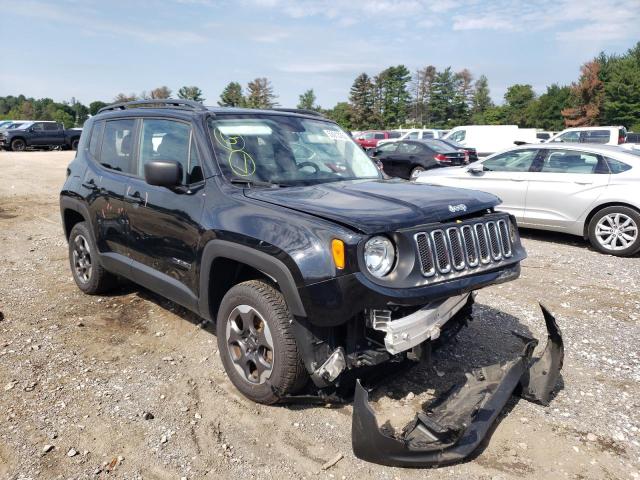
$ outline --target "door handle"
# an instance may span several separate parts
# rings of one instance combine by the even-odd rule
[[[141,195],[139,191],[135,191],[134,193],[130,194],[125,194],[125,199],[131,203],[136,204],[140,204],[145,203],[145,202]]]
[[[96,184],[94,180],[95,179],[91,179],[85,183],[82,184],[83,187],[88,189],[89,190],[94,191],[99,190],[99,188]]]
[[[574,181],[575,184],[582,185],[589,185],[593,183],[594,182],[586,181]]]
[[[521,182],[525,181],[525,179],[517,178],[512,178],[509,180],[516,182]]]

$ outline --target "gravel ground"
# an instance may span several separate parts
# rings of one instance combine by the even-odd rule
[[[443,379],[456,378],[465,367],[486,365],[519,349],[511,330],[544,338],[544,327],[537,303],[541,299],[556,315],[565,337],[566,354],[560,389],[549,408],[514,399],[479,454],[467,463],[427,471],[379,467],[354,458],[350,447],[351,407],[261,406],[244,399],[234,389],[223,372],[211,326],[202,324],[197,316],[131,284],[106,297],[83,296],[71,279],[60,221],[57,196],[72,152],[14,153],[0,152],[0,407],[0,479],[131,478],[162,479],[235,478],[377,478],[426,478],[510,479],[521,478],[640,479],[639,398],[640,369],[640,257],[621,259],[596,253],[577,238],[538,232],[522,232],[529,255],[519,280],[480,291],[474,311],[474,321],[459,336],[459,341],[436,352],[433,367],[415,368],[384,385],[376,396],[376,408],[393,413],[389,421],[400,426],[425,398],[433,396]],[[339,455],[343,458],[325,470],[322,466]]]

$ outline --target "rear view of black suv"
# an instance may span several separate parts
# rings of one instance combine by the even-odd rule
[[[551,340],[541,359],[530,356],[536,340],[526,340],[521,357],[495,367],[502,378],[477,377],[483,387],[468,397],[459,392],[455,404],[471,406],[455,432],[437,423],[437,418],[419,420],[398,439],[379,431],[359,379],[391,362],[424,358],[433,341],[454,332],[470,315],[474,289],[516,279],[525,255],[513,217],[495,210],[499,200],[492,194],[385,179],[359,146],[338,125],[311,111],[211,108],[183,100],[152,100],[107,106],[87,122],[59,200],[72,273],[79,288],[90,295],[106,292],[120,276],[131,280],[215,322],[220,355],[230,380],[248,398],[265,404],[294,400],[302,394],[333,402],[356,392],[353,425],[355,453],[362,458],[392,465],[431,465],[448,463],[466,457],[480,441],[514,390],[533,400],[547,402],[562,362],[562,341],[552,316],[545,312]],[[489,415],[477,416],[479,403]]]

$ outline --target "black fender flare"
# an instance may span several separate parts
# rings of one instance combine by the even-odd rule
[[[85,203],[75,198],[64,195],[60,197],[60,205],[62,226],[66,237],[68,238],[69,232],[66,231],[65,220],[65,213],[67,210],[71,210],[75,211],[84,217],[85,221],[89,224],[89,228],[95,236],[94,226],[91,221],[91,217],[89,213],[89,210]]]
[[[213,263],[216,258],[225,258],[245,264],[258,270],[276,281],[292,314],[297,317],[303,317],[307,316],[294,279],[290,270],[282,261],[275,257],[251,247],[228,241],[215,239],[210,241],[204,246],[201,260],[199,290],[200,294],[199,305],[199,312],[201,316],[211,320],[210,306],[209,289],[210,275]]]

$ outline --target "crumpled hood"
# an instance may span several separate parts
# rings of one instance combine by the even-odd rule
[[[437,222],[444,221],[496,206],[500,201],[496,196],[480,191],[422,184],[397,180],[360,180],[328,183],[309,186],[272,189],[244,189],[247,197],[278,205],[341,223],[368,234],[383,232]]]

